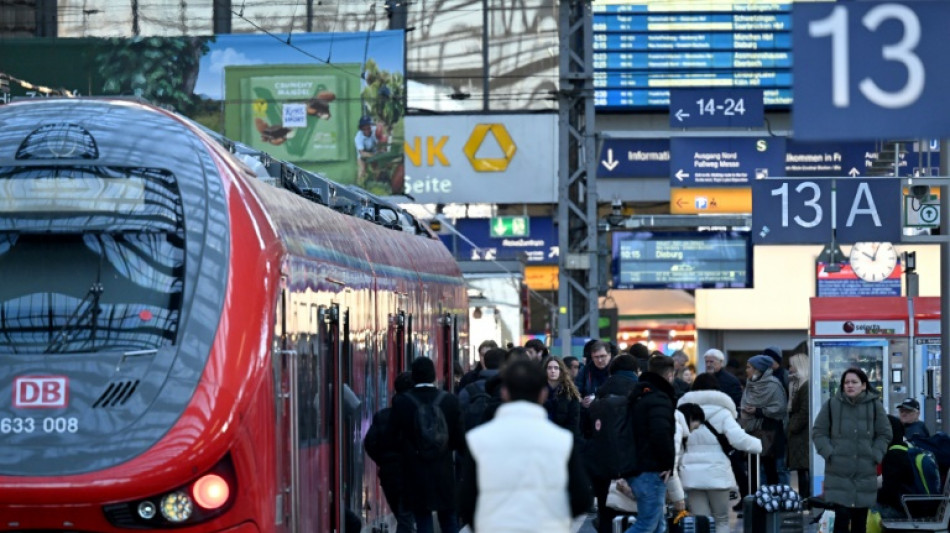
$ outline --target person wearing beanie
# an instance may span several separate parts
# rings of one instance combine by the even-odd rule
[[[765,475],[765,484],[778,484],[777,458],[785,455],[784,427],[787,417],[788,405],[786,393],[781,383],[773,374],[772,365],[774,360],[768,355],[761,354],[751,357],[746,366],[747,378],[746,387],[741,400],[739,423],[746,432],[762,441],[761,461]],[[750,477],[759,474],[750,469]],[[754,481],[753,486],[762,485]]]

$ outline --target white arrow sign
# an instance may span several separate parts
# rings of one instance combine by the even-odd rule
[[[684,172],[682,169],[679,169],[674,175],[679,181],[683,181],[685,177],[686,178],[689,177],[689,173]]]
[[[852,167],[848,173],[851,177],[855,177],[860,174],[860,173],[857,168],[853,167]]]
[[[678,121],[682,122],[685,117],[689,117],[690,113],[684,112],[682,108],[676,110],[675,116]]]
[[[619,163],[619,161],[613,159],[613,150],[608,148],[607,153],[607,160],[601,162],[609,172],[610,171],[614,170]]]

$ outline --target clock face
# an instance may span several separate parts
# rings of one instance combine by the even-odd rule
[[[850,262],[852,269],[859,278],[871,282],[878,282],[887,278],[895,269],[897,262],[897,251],[890,242],[858,242],[853,245],[850,252]]]

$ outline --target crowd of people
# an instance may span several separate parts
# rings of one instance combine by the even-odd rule
[[[481,343],[477,365],[465,374],[457,371],[454,386],[438,389],[432,360],[415,358],[410,372],[397,377],[391,407],[376,414],[365,441],[366,453],[377,463],[380,481],[400,533],[433,532],[436,515],[441,533],[454,533],[467,526],[472,531],[568,532],[573,518],[597,508],[594,525],[599,533],[611,533],[615,517],[631,508],[610,504],[624,498],[636,509],[636,519],[625,533],[664,533],[667,512],[710,516],[717,533],[730,532],[730,511],[742,512],[742,501],[732,502],[763,484],[790,484],[790,472],[797,472],[797,489],[803,498],[810,496],[809,451],[811,444],[826,463],[823,502],[836,511],[835,533],[863,533],[870,508],[892,517],[896,498],[911,490],[904,462],[893,453],[904,441],[905,434],[926,431],[919,422],[919,404],[911,398],[900,405],[900,418],[889,416],[864,372],[853,367],[842,374],[840,391],[821,406],[814,424],[810,425],[808,356],[797,352],[784,366],[782,349],[771,346],[746,361],[744,381],[726,369],[723,351],[711,348],[702,355],[706,372],[698,373],[684,352],[665,355],[637,343],[621,354],[612,343],[595,340],[585,344],[583,359],[552,356],[542,342],[533,339],[521,347],[500,348],[493,340]],[[902,474],[903,484],[885,482],[881,492],[878,466],[885,462],[884,476]],[[749,456],[761,457],[761,473],[747,461]]]

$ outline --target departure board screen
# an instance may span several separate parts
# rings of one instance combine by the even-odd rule
[[[705,231],[701,232],[613,232],[612,237],[612,267],[613,289],[658,288],[690,289],[705,288],[752,288],[752,250],[749,232]]]
[[[788,107],[792,102],[791,2],[770,2],[755,0],[593,0],[593,52],[595,108],[605,110],[623,110],[633,108],[668,107],[670,88],[742,87],[763,89],[764,105],[774,109]]]

